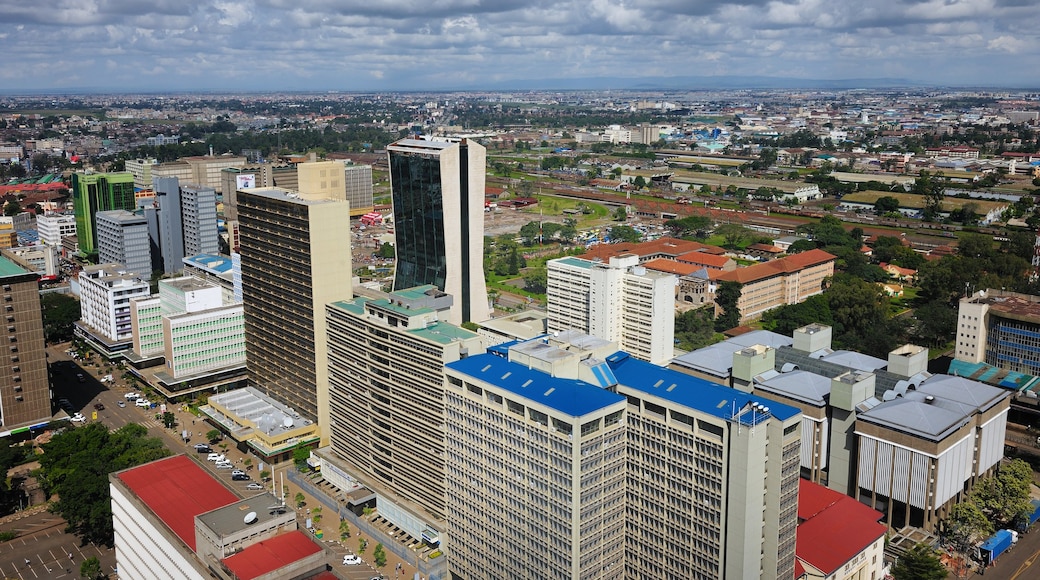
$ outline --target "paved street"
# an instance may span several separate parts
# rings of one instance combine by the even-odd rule
[[[82,545],[76,536],[63,532],[66,522],[59,517],[45,511],[0,524],[0,530],[9,531],[16,530],[21,534],[18,538],[0,544],[0,578],[41,579],[79,578],[80,565],[89,557],[97,557],[106,572],[112,573],[115,568],[115,550],[90,544]]]

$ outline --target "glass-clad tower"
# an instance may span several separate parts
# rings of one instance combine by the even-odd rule
[[[448,320],[454,324],[470,321],[483,321],[490,317],[482,265],[485,168],[486,151],[483,146],[465,139],[454,141],[435,141],[404,139],[388,146],[389,163],[396,236],[396,272],[393,287],[395,291],[431,284],[455,298]]]
[[[71,179],[77,235],[80,252],[85,255],[97,252],[97,228],[95,216],[98,211],[120,210],[132,211],[137,208],[132,174],[128,172],[122,173],[92,173],[88,174],[74,173]]]

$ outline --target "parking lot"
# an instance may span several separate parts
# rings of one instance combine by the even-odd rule
[[[109,574],[115,573],[115,550],[103,546],[99,547],[92,544],[82,545],[78,537],[64,532],[66,522],[58,516],[45,511],[39,511],[30,515],[0,524],[0,531],[16,531],[20,534],[17,538],[0,544],[0,578],[41,579],[80,578],[79,571],[83,562],[90,557],[98,557],[103,571]]]

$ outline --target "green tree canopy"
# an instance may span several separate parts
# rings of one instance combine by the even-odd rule
[[[44,444],[40,462],[41,482],[49,494],[57,494],[60,498],[54,505],[54,510],[68,521],[67,530],[87,541],[112,546],[114,541],[108,474],[168,456],[170,452],[158,438],[146,437],[147,430],[139,424],[129,424],[112,433],[101,423],[91,423],[79,428],[69,429],[57,435],[49,442]]]
[[[687,238],[691,237],[703,239],[707,237],[707,232],[711,229],[712,221],[709,217],[693,215],[677,219],[668,220],[664,222],[664,226],[673,237],[682,238]]]
[[[952,543],[957,551],[966,552],[979,540],[989,536],[993,533],[994,529],[992,524],[975,502],[969,500],[953,506],[945,523],[947,540]]]
[[[742,286],[739,282],[727,281],[723,281],[719,283],[715,296],[715,303],[722,312],[716,318],[714,326],[715,330],[720,332],[738,326],[741,318],[741,314],[738,306],[738,302],[741,295]]]
[[[1016,459],[1003,465],[995,476],[985,478],[978,483],[972,491],[971,498],[992,521],[1001,525],[1010,523],[1016,518],[1032,511],[1030,500],[1030,488],[1032,480],[1032,470],[1028,463],[1020,459]]]
[[[620,225],[610,226],[608,230],[608,236],[611,241],[615,241],[637,243],[642,240],[642,233],[630,226]]]
[[[78,300],[71,296],[55,292],[49,292],[40,297],[43,319],[45,340],[52,343],[72,340],[74,324],[81,316],[80,304]]]
[[[924,544],[917,544],[904,555],[900,557],[892,568],[892,574],[895,580],[938,580],[946,578],[948,573],[934,549]]]

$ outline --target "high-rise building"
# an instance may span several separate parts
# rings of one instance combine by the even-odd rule
[[[555,336],[503,346],[446,365],[447,446],[449,567],[461,578],[499,577],[764,579],[793,577],[799,473],[800,417],[799,410],[635,359],[607,341],[572,331]]]
[[[154,245],[161,259],[163,272],[170,274],[182,270],[184,257],[203,253],[219,253],[219,235],[217,229],[216,194],[212,188],[186,184],[181,185],[177,178],[156,178],[154,205],[146,210]]]
[[[127,159],[124,166],[125,170],[134,176],[134,186],[138,189],[147,189],[151,188],[153,184],[152,177],[152,167],[159,163],[155,158],[141,158],[137,159]]]
[[[50,393],[38,280],[39,276],[20,267],[5,256],[0,256],[0,288],[4,302],[3,313],[9,337],[9,345],[0,365],[0,436],[21,432],[31,427],[48,422],[51,416]]]
[[[89,255],[96,252],[96,227],[95,214],[100,211],[115,210],[119,209],[133,211],[136,207],[136,200],[134,190],[133,175],[128,172],[122,173],[92,173],[88,174],[74,173],[72,177],[72,190],[77,236],[81,254]]]
[[[453,298],[430,285],[392,293],[384,299],[357,298],[328,305],[330,403],[332,408],[331,441],[332,461],[376,493],[381,515],[416,538],[438,536],[449,508],[445,503],[444,363],[484,351],[477,334],[446,322]]]
[[[455,297],[449,321],[455,324],[488,319],[490,314],[483,272],[483,232],[486,152],[484,147],[467,139],[452,142],[405,139],[387,146],[396,235],[396,265],[393,287],[396,291],[430,284]]]
[[[368,165],[358,165],[346,164],[345,169],[345,182],[347,199],[350,204],[352,218],[374,211],[372,166]]]
[[[266,395],[292,406],[305,417],[317,421],[322,429],[324,443],[328,437],[329,414],[327,349],[325,304],[351,298],[353,278],[349,236],[343,236],[344,227],[349,221],[349,207],[345,200],[309,199],[303,194],[276,188],[254,188],[237,191],[241,239],[241,263],[242,293],[245,310],[247,366],[251,384]]]
[[[598,262],[572,257],[550,260],[547,264],[547,299],[548,331],[555,332],[571,329],[580,331],[618,344],[621,349],[638,358],[657,364],[665,364],[673,357],[675,297],[676,276],[642,267],[636,254],[626,254],[609,258],[608,262]]]
[[[150,273],[154,270],[147,221],[143,212],[131,212],[124,210],[97,212],[95,219],[97,226],[97,247],[99,263],[120,263],[132,272]]]

